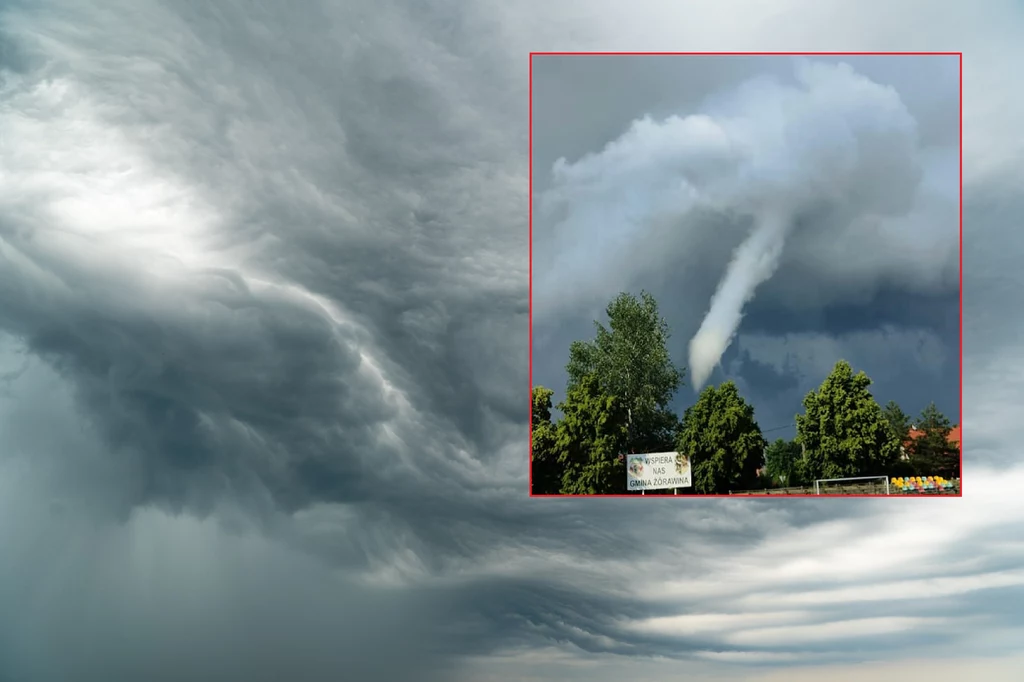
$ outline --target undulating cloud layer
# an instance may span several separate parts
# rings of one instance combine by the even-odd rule
[[[885,43],[888,27],[858,37],[850,7],[805,3],[798,21],[776,22],[755,3],[738,16],[711,3],[681,11],[676,4],[559,4],[350,2],[275,4],[79,0],[0,4],[0,605],[0,680],[563,680],[639,678],[795,679],[807,665],[837,680],[859,661],[991,657],[973,668],[980,679],[996,679],[1024,634],[1021,618],[1024,507],[1011,492],[1024,484],[1011,408],[1021,394],[1016,321],[1005,312],[1020,281],[1009,255],[1019,250],[1015,201],[1014,89],[994,86],[1020,51],[1018,15],[948,4],[949,23],[930,32],[919,24],[921,8],[891,16],[893,35],[977,50],[966,76],[977,88],[966,109],[967,211],[966,294],[965,498],[929,501],[688,501],[636,516],[638,500],[531,500],[526,495],[528,323],[526,52],[530,49],[698,46],[725,40],[754,47]],[[770,365],[781,353],[757,344],[756,360]],[[930,680],[956,666],[935,663]]]

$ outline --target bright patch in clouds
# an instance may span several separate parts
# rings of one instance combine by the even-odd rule
[[[50,247],[62,251],[88,249],[115,251],[118,258],[142,258],[152,267],[167,259],[191,267],[225,265],[210,248],[209,236],[218,225],[218,212],[199,198],[186,183],[150,162],[144,150],[104,120],[82,86],[66,79],[55,79],[21,87],[15,79],[0,94],[6,104],[0,111],[0,126],[5,130],[4,143],[0,148],[0,206],[17,216],[35,209],[44,213],[52,227],[36,236]]]

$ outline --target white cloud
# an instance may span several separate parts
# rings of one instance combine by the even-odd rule
[[[808,625],[740,630],[725,637],[728,642],[749,646],[803,646],[814,643],[839,640],[845,643],[854,638],[875,637],[910,631],[919,631],[927,628],[934,629],[946,624],[947,619],[901,618],[864,618],[852,620],[810,624]]]

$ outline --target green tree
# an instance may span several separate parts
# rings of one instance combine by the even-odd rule
[[[801,445],[801,456],[795,463],[790,475],[790,480],[786,487],[805,487],[813,484],[813,478],[809,473],[809,466],[802,452],[803,449]]]
[[[794,473],[801,458],[802,452],[801,446],[796,442],[784,440],[780,438],[769,445],[765,452],[765,472],[772,481],[784,486],[800,485],[795,480]]]
[[[668,326],[659,313],[655,299],[648,292],[641,292],[640,299],[628,293],[620,293],[607,307],[608,327],[595,320],[596,335],[593,341],[577,341],[571,344],[567,371],[570,389],[589,376],[596,377],[602,392],[618,398],[618,404],[625,409],[629,435],[628,449],[637,452],[657,451],[671,447],[679,421],[668,405],[681,383],[683,372],[675,367],[666,347],[670,334]]]
[[[763,455],[766,442],[754,417],[754,409],[740,395],[734,383],[728,380],[719,387],[709,386],[702,391],[696,403],[685,411],[676,447],[678,452],[685,454],[690,458],[694,492],[701,494],[725,494],[732,490],[756,488],[758,479],[757,471],[763,463]]]
[[[818,390],[809,392],[803,402],[805,413],[797,416],[797,440],[805,449],[805,475],[810,479],[853,477],[863,475],[888,475],[891,467],[898,459],[900,452],[900,442],[869,390],[871,379],[862,371],[855,374],[848,362],[840,360]]]
[[[552,390],[537,385],[532,391],[531,467],[531,493],[536,494],[558,494],[561,484],[561,466],[555,446],[556,442],[556,430],[551,421]]]
[[[625,463],[619,458],[627,438],[627,411],[615,397],[604,392],[595,376],[584,376],[568,389],[566,399],[558,406],[563,415],[556,428],[554,447],[558,454],[558,460],[562,469],[561,494],[604,494],[625,492]]]
[[[902,410],[896,402],[890,400],[883,410],[883,415],[897,437],[900,444],[906,443],[910,429],[910,419]]]
[[[909,446],[912,464],[919,475],[939,475],[950,478],[959,477],[960,450],[959,443],[950,442],[949,435],[952,430],[950,421],[932,402],[921,413],[917,427],[923,434],[914,439]]]

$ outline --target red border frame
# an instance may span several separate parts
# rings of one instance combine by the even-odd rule
[[[564,51],[539,51],[529,53],[529,262],[529,390],[530,396],[528,460],[529,474],[529,496],[543,498],[600,498],[703,499],[712,498],[773,500],[799,498],[803,499],[836,498],[910,498],[963,497],[963,53],[959,51],[796,51],[782,52],[738,51],[710,52],[594,52]],[[585,495],[533,494],[532,489],[532,400],[533,378],[533,60],[534,56],[959,56],[959,172],[960,274],[960,416],[959,423],[961,432],[960,449],[961,484],[959,495],[899,495],[837,494],[815,495],[685,495],[673,496],[659,495],[645,496],[634,493]]]

